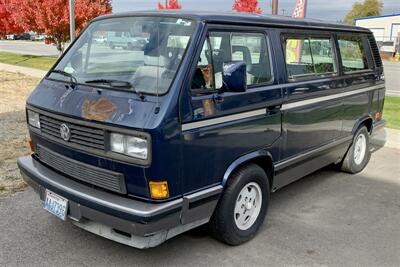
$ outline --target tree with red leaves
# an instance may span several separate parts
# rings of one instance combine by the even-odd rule
[[[256,0],[235,0],[235,1],[232,8],[235,11],[240,12],[255,13],[260,14],[262,13],[262,9],[259,7],[258,6],[258,1]]]
[[[35,0],[7,0],[10,2],[6,7],[15,23],[21,27],[26,31],[34,31],[40,33],[46,34],[47,37],[46,42],[56,44],[57,50],[61,53],[64,49],[64,45],[69,39],[69,0],[43,0],[39,1]],[[75,18],[76,32],[78,33],[83,29],[90,20],[100,15],[111,13],[111,0],[76,0],[75,5]]]
[[[158,3],[158,9],[162,10],[163,9],[181,9],[181,5],[179,4],[178,0],[168,0],[168,2],[164,5],[159,2]]]
[[[23,32],[23,28],[17,25],[11,17],[11,14],[6,7],[10,4],[8,0],[0,0],[0,36],[3,36],[9,34],[14,34],[21,33]]]

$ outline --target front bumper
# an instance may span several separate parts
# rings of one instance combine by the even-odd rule
[[[183,197],[178,199],[162,203],[149,203],[131,199],[96,189],[74,181],[50,169],[31,156],[26,156],[18,159],[18,164],[23,178],[39,195],[43,202],[46,188],[69,200],[68,209],[68,217],[76,225],[89,231],[115,241],[139,248],[153,247],[174,236],[197,226],[208,222],[215,208],[222,190],[222,186],[218,185]]]

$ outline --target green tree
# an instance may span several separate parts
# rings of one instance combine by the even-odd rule
[[[355,2],[352,7],[352,8],[346,15],[344,19],[344,22],[348,24],[354,24],[354,19],[356,18],[372,16],[377,16],[381,14],[383,6],[383,1],[379,0],[366,0],[362,3],[363,2]]]

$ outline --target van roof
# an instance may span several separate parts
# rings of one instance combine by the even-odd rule
[[[201,21],[209,23],[218,23],[223,24],[227,23],[232,24],[259,25],[265,25],[279,27],[310,28],[324,30],[352,31],[368,33],[372,33],[369,29],[340,23],[327,22],[322,20],[313,19],[295,18],[283,16],[254,14],[250,13],[228,12],[197,11],[167,10],[158,10],[156,11],[146,11],[124,12],[101,16],[94,20],[116,17],[143,16],[168,16],[188,18],[198,21]]]

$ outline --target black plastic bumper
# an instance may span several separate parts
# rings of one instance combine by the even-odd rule
[[[381,121],[375,124],[374,125],[370,138],[370,147],[372,152],[374,152],[385,146],[386,141],[386,132],[384,127],[385,123],[384,121]]]
[[[31,156],[26,156],[18,159],[18,166],[24,179],[40,196],[41,200],[44,200],[46,188],[69,200],[68,213],[68,217],[74,221],[78,222],[88,220],[104,224],[121,231],[140,236],[147,236],[152,234],[196,221],[210,218],[216,205],[219,196],[222,190],[222,186],[218,185],[186,196],[182,198],[163,203],[149,203],[131,199],[118,195],[99,190],[74,181],[50,169]]]

